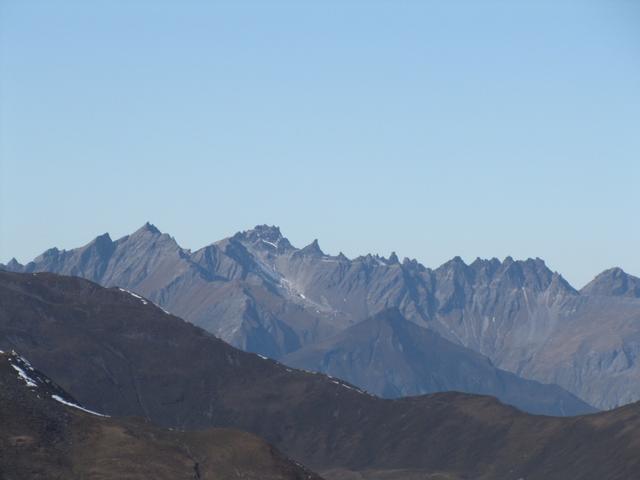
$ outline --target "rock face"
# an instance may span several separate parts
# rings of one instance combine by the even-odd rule
[[[338,377],[383,397],[392,398],[444,391],[472,392],[495,396],[504,403],[516,406],[528,412],[551,415],[574,415],[593,413],[594,409],[556,385],[548,385],[520,378],[512,373],[494,367],[486,357],[445,339],[440,335],[406,320],[397,308],[385,310],[366,320],[346,329],[330,339],[303,348],[280,359],[285,364]]]
[[[0,358],[0,443],[3,453],[10,444],[12,455],[0,456],[3,475],[9,478],[38,478],[30,473],[50,472],[42,478],[75,478],[90,469],[96,478],[150,478],[196,478],[303,478],[311,473],[297,468],[253,437],[224,436],[209,430],[189,433],[183,430],[230,426],[263,436],[289,456],[336,478],[428,478],[437,472],[441,478],[492,480],[515,478],[562,480],[569,478],[623,480],[640,476],[640,404],[630,405],[614,411],[572,418],[528,415],[488,397],[456,393],[445,393],[391,400],[377,398],[333,378],[294,370],[268,359],[237,350],[195,326],[161,310],[147,300],[116,288],[106,289],[80,278],[43,274],[32,275],[0,272],[0,349],[17,349],[31,360],[34,368],[51,378],[72,395],[67,398],[97,412],[117,416],[139,416],[180,431],[166,432],[143,422],[100,417],[51,403],[51,398],[39,398],[12,367]],[[195,475],[196,462],[209,473]],[[225,469],[235,460],[240,472]],[[151,465],[135,465],[147,457]],[[252,473],[263,468],[265,474],[257,477]],[[230,450],[238,455],[224,456]]]
[[[321,478],[289,460],[256,436],[240,431],[224,429],[211,429],[200,432],[180,432],[165,430],[139,420],[109,418],[83,409],[71,396],[15,353],[0,353],[0,463],[0,473],[3,479],[21,480],[40,479],[83,479],[88,478],[141,480],[151,478],[162,480],[210,478],[223,479],[236,478],[282,480],[311,480]]]
[[[610,408],[639,399],[640,298],[636,294],[640,280],[615,269],[604,273],[579,293],[540,259],[476,260],[468,266],[458,257],[433,270],[413,260],[369,255],[352,259],[324,254],[316,241],[303,248],[295,248],[275,227],[259,226],[193,252],[181,248],[172,238],[148,224],[134,233],[113,242],[106,233],[82,248],[63,252],[53,248],[23,267],[15,262],[4,268],[25,272],[45,271],[82,276],[106,286],[119,286],[132,290],[242,349],[278,359],[332,337],[386,308],[395,307],[411,322],[439,333],[442,337],[488,357],[497,367],[540,382],[557,384],[598,408]]]

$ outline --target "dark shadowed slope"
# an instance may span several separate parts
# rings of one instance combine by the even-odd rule
[[[455,393],[438,394],[394,400],[379,399],[326,376],[296,371],[284,366],[235,349],[199,329],[124,291],[104,288],[82,279],[45,274],[33,275],[0,273],[0,349],[16,348],[88,408],[113,415],[139,415],[169,427],[233,427],[259,434],[288,455],[317,470],[332,471],[336,478],[353,471],[396,479],[407,478],[407,472],[431,473],[444,472],[449,478],[498,479],[627,479],[640,477],[640,420],[638,404],[600,414],[569,418],[527,415],[492,398]]]
[[[81,408],[74,399],[16,354],[0,353],[0,478],[7,480],[60,479],[128,479],[186,480],[203,479],[245,479],[298,480],[319,478],[314,474],[289,460],[263,441],[253,435],[235,430],[214,429],[198,432],[180,432],[161,429],[141,420],[108,418]]]
[[[345,380],[379,396],[390,398],[446,391],[471,392],[495,396],[503,402],[533,413],[552,415],[576,415],[595,412],[596,410],[556,385],[546,385],[523,379],[511,373],[496,368],[486,357],[451,342],[436,333],[423,328],[405,319],[398,309],[388,309],[343,331],[336,336],[314,345],[306,347],[282,358],[282,362],[293,367],[322,372]]]

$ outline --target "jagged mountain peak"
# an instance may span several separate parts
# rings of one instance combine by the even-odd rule
[[[264,225],[257,225],[252,229],[246,230],[239,233],[244,237],[248,239],[255,240],[262,239],[274,242],[284,238],[279,227],[279,226],[263,224]]]
[[[61,250],[56,247],[53,247],[46,250],[32,261],[31,263],[37,263],[49,261],[58,257],[60,254],[65,252],[65,250]]]
[[[64,250],[61,250],[56,247],[52,247],[44,251],[41,255],[41,256],[46,257],[57,255],[57,254],[66,250],[62,249]]]
[[[278,226],[271,226],[264,224],[255,226],[253,229],[242,231],[235,234],[231,239],[262,249],[279,253],[293,249],[292,245],[287,238],[283,236]]]
[[[542,273],[547,274],[551,274],[552,272],[547,266],[543,260],[538,257],[534,258],[527,258],[523,260],[515,260],[512,256],[507,256],[500,264],[503,269],[514,268],[519,269],[524,272],[525,271]]]
[[[459,256],[455,256],[447,263],[451,263],[453,264],[467,266],[463,259]]]
[[[502,262],[504,264],[509,265],[514,263],[515,261],[511,255],[507,255]]]
[[[391,252],[389,258],[387,258],[378,254],[374,254],[370,253],[357,257],[352,261],[357,262],[361,262],[369,265],[382,266],[386,266],[399,265],[400,263],[398,258],[395,252]]]
[[[485,272],[492,275],[499,269],[502,263],[498,258],[494,257],[490,259],[484,259],[479,257],[475,257],[477,258],[469,265],[474,271],[479,272]]]
[[[90,249],[94,249],[100,252],[109,251],[114,248],[114,243],[108,232],[98,236],[90,242],[79,249],[85,251]]]
[[[325,255],[321,248],[320,248],[318,240],[314,239],[310,244],[306,246],[299,250],[300,254],[312,256],[323,256]]]
[[[486,258],[478,257],[468,265],[475,270],[490,268],[497,269],[498,267],[507,268],[513,265],[542,270],[549,270],[544,260],[538,257],[532,258],[530,257],[523,260],[518,260],[509,255],[501,261],[498,257]],[[458,256],[447,263],[455,261],[464,264]]]
[[[148,235],[148,234],[155,235],[161,235],[162,233],[156,226],[147,221],[147,222],[134,232],[131,236]]]
[[[539,292],[550,289],[555,293],[565,293],[569,295],[576,295],[576,290],[559,274],[551,270],[541,258],[528,258],[524,260],[517,260],[510,256],[505,257],[503,262],[496,258],[486,259],[477,258],[468,266],[460,257],[456,256],[439,267],[435,271],[436,275],[443,280],[452,281],[460,285],[485,284],[494,284],[509,288],[524,288]]]
[[[181,248],[175,239],[167,233],[164,233],[153,224],[146,222],[144,225],[131,234],[123,237],[113,242],[114,245],[125,246],[135,246],[135,248],[144,249],[158,248],[159,247],[172,253],[177,251],[181,254],[187,251]]]
[[[634,276],[627,273],[622,269],[618,267],[614,267],[603,271],[584,287],[580,291],[581,294],[589,295],[612,296],[620,296],[640,298],[640,278]]]
[[[452,279],[466,277],[470,280],[473,276],[474,272],[464,261],[460,256],[456,256],[449,260],[434,270],[435,274],[442,277]]]
[[[578,292],[558,273],[550,269],[543,260],[538,257],[534,258],[528,258],[524,260],[514,260],[508,256],[503,263],[494,272],[493,276],[508,280],[513,286],[524,288],[529,288],[539,292],[549,289],[552,293],[564,293],[572,296]]]
[[[399,259],[395,251],[392,251],[389,257],[388,262],[390,264],[400,264]]]
[[[0,267],[4,267],[6,270],[11,271],[21,271],[23,267],[23,265],[19,263],[15,257],[12,257],[10,261],[5,265],[4,266],[0,265]]]
[[[421,263],[415,258],[404,257],[401,264],[404,269],[411,270],[419,272],[431,271]]]
[[[107,232],[104,233],[104,234],[97,236],[94,240],[95,243],[103,243],[112,242],[112,239],[109,233]]]

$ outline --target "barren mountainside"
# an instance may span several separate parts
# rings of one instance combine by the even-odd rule
[[[138,418],[117,419],[84,409],[67,393],[16,353],[0,352],[0,477],[7,480],[58,479],[157,479],[161,480],[226,479],[312,480],[320,477],[285,457],[258,437],[238,430],[212,429],[196,432],[180,432],[159,428]]]
[[[498,369],[484,356],[447,340],[438,334],[406,320],[396,308],[385,310],[317,344],[305,347],[282,358],[282,362],[291,366],[325,373],[345,380],[383,397],[391,398],[443,391],[461,391],[495,396],[504,403],[516,406],[530,413],[554,415],[575,415],[589,413],[596,411],[556,385],[548,385],[521,378],[512,373]]]

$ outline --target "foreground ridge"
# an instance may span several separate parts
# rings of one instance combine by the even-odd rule
[[[158,479],[228,478],[267,479],[311,480],[320,478],[307,469],[283,456],[263,441],[252,435],[234,430],[211,429],[200,432],[181,432],[162,429],[138,419],[112,419],[82,407],[65,391],[15,352],[8,353],[0,352],[0,445],[3,453],[12,453],[0,455],[0,470],[3,478],[11,479],[54,478],[77,479],[89,477],[139,479],[153,478]]]
[[[116,288],[104,288],[80,278],[45,274],[32,275],[0,272],[0,349],[19,351],[88,409],[113,416],[141,416],[166,427],[181,430],[221,427],[245,430],[261,436],[295,460],[337,479],[354,472],[367,478],[406,478],[440,472],[450,478],[502,479],[507,478],[550,479],[589,478],[627,479],[640,476],[640,459],[636,454],[640,443],[640,405],[634,404],[613,411],[572,418],[527,415],[490,397],[451,392],[392,400],[379,399],[320,374],[306,373],[234,348],[198,328]],[[11,368],[13,381],[28,395],[34,394]],[[78,415],[100,421],[110,420],[69,408]]]

